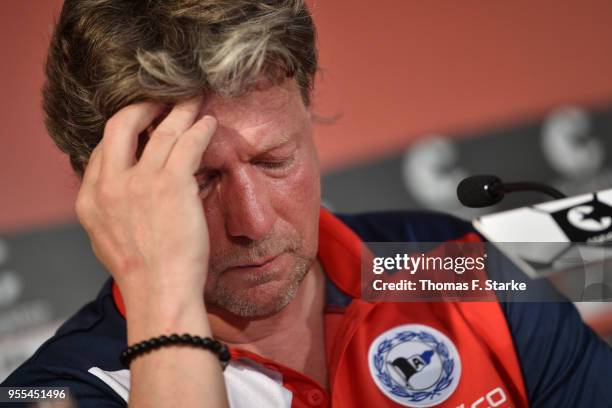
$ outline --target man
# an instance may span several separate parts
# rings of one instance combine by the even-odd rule
[[[82,407],[161,406],[303,407],[308,406],[366,407],[435,406],[606,406],[612,399],[609,384],[612,353],[580,320],[571,304],[433,303],[366,302],[360,298],[361,241],[457,241],[478,239],[466,223],[441,215],[426,213],[388,213],[338,218],[320,207],[319,167],[312,137],[310,94],[317,65],[312,20],[301,0],[195,0],[187,1],[67,0],[64,6],[51,43],[44,96],[48,130],[83,179],[75,207],[96,254],[112,276],[96,300],[77,312],[37,353],[5,381],[4,386],[64,386]],[[186,346],[161,347],[134,358],[127,370],[118,357],[129,344],[174,333],[212,337],[230,346],[232,360],[224,371],[212,351]]]

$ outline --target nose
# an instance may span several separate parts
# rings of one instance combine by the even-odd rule
[[[269,192],[265,184],[252,169],[245,168],[228,175],[222,189],[222,204],[224,208],[225,224],[227,233],[232,237],[257,241],[268,235],[276,220],[276,215],[270,200]]]

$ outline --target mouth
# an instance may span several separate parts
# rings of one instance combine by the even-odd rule
[[[231,270],[242,272],[262,272],[267,270],[271,268],[276,262],[283,253],[261,258],[248,263],[236,265],[229,268],[228,267],[228,271]]]
[[[227,280],[238,287],[241,287],[245,285],[248,287],[258,286],[274,280],[280,277],[279,273],[286,269],[286,257],[281,253],[273,256],[264,257],[253,261],[249,260],[248,263],[233,266],[225,270],[223,274]]]
[[[277,255],[270,256],[256,260],[247,264],[244,264],[235,266],[235,268],[240,269],[251,269],[262,268],[273,262],[282,254],[275,254]]]

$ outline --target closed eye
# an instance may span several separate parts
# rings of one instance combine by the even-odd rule
[[[287,167],[292,163],[293,159],[293,157],[289,158],[276,160],[259,160],[254,162],[255,165],[268,169],[280,169],[286,167]]]

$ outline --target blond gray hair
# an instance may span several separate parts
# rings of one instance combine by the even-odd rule
[[[294,78],[299,85],[304,103],[309,106],[317,64],[314,24],[303,0],[66,0],[52,36],[46,64],[46,80],[43,92],[43,104],[46,128],[57,146],[69,156],[73,168],[80,177],[91,152],[101,139],[106,121],[122,107],[135,102],[149,100],[170,104],[200,94],[208,95],[215,94],[230,98],[239,96],[251,90],[264,79],[273,84],[279,84],[288,78]]]

